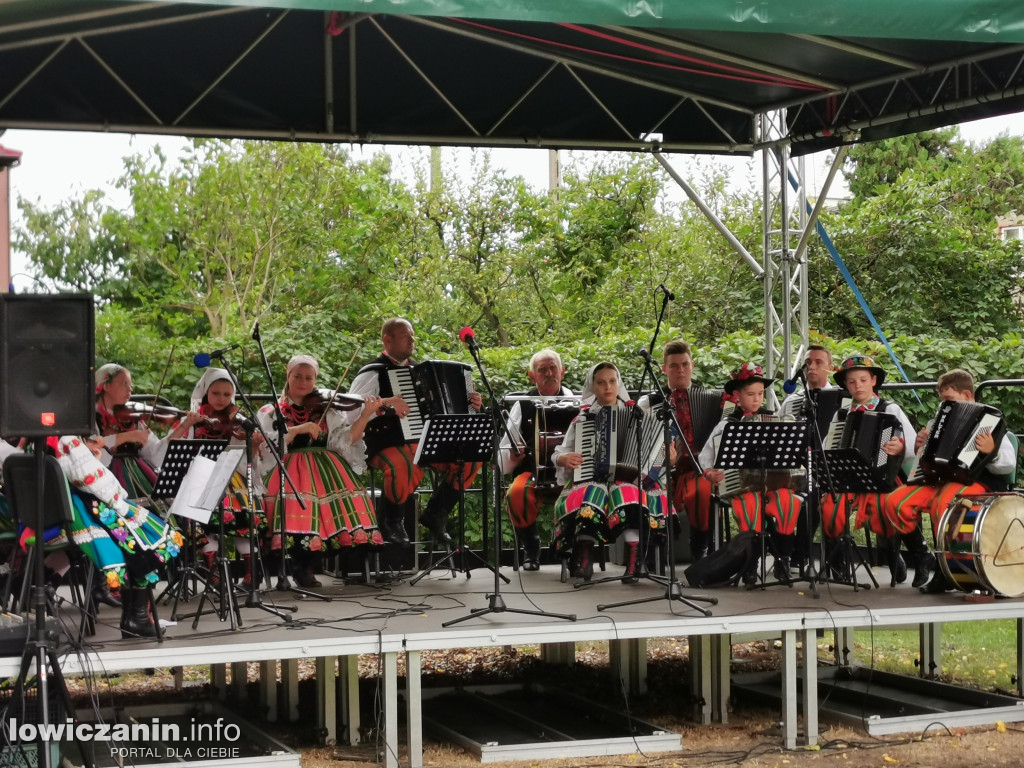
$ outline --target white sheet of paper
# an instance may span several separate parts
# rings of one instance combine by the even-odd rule
[[[178,493],[169,510],[170,514],[187,518],[203,524],[209,523],[213,507],[204,508],[199,505],[216,465],[214,461],[203,456],[196,456],[183,479]]]
[[[212,473],[208,480],[201,498],[197,506],[211,511],[221,502],[232,475],[237,467],[244,449],[239,446],[226,449],[220,453]]]

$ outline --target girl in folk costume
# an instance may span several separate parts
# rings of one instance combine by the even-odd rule
[[[746,490],[731,498],[731,508],[739,531],[764,532],[765,514],[774,520],[775,529],[771,537],[773,550],[776,554],[774,574],[779,581],[787,582],[790,578],[790,559],[794,543],[794,535],[802,505],[801,498],[786,487],[764,491]],[[720,439],[728,423],[748,419],[755,419],[761,412],[766,389],[774,379],[764,378],[762,366],[748,362],[732,373],[725,387],[724,401],[735,403],[735,409],[723,418],[714,429],[699,454],[698,461],[704,469],[704,477],[713,484],[721,484],[725,479],[725,470],[714,468]],[[741,578],[749,585],[756,582],[757,577],[753,562]]]
[[[199,439],[229,439],[229,445],[245,445],[245,432],[234,422],[239,409],[234,403],[235,393],[233,380],[225,369],[212,367],[206,369],[192,392],[190,410],[203,418],[193,426],[191,437]],[[217,535],[222,511],[225,533],[234,537],[234,549],[247,563],[251,556],[250,533],[251,515],[256,512],[257,531],[265,527],[261,508],[257,513],[249,503],[245,477],[242,473],[247,465],[244,453],[240,458],[239,470],[234,473],[220,509],[215,510],[209,524],[205,529],[205,542],[201,547],[208,566],[214,573],[213,561],[219,545]],[[254,472],[254,486],[255,498],[262,498],[263,488],[258,472]],[[252,437],[253,450],[257,452],[263,441],[263,435],[257,432]],[[245,567],[245,584],[250,582],[251,568]]]
[[[126,405],[132,393],[132,379],[130,371],[121,365],[111,363],[102,366],[95,372],[96,416],[97,433],[103,437],[100,461],[109,467],[130,498],[152,504],[151,493],[156,480],[156,473],[163,460],[168,440],[185,436],[189,428],[201,417],[192,413],[161,440],[141,421],[125,423],[114,416],[116,407]]]
[[[77,437],[62,437],[47,440],[72,488],[73,521],[72,539],[100,571],[109,587],[121,590],[122,613],[120,625],[123,637],[155,637],[156,629],[148,610],[150,587],[158,581],[160,570],[180,553],[182,536],[159,516],[129,500],[126,491],[118,482],[112,471],[102,465],[100,456],[104,442],[98,439],[88,443]]]
[[[587,375],[582,394],[583,404],[580,415],[570,425],[561,444],[553,453],[557,481],[566,485],[555,505],[554,548],[559,557],[573,557],[573,572],[578,584],[589,583],[593,574],[592,550],[595,543],[602,544],[622,534],[626,545],[627,566],[622,578],[623,583],[636,583],[639,579],[639,528],[643,523],[657,530],[666,524],[668,505],[664,492],[649,494],[635,483],[596,477],[590,481],[572,483],[573,473],[588,458],[574,450],[577,426],[585,419],[602,420],[614,415],[628,403],[628,393],[614,364],[604,361],[591,368]]]
[[[909,419],[900,406],[879,397],[877,393],[887,374],[869,356],[853,356],[845,359],[833,376],[834,383],[851,394],[851,404],[848,410],[840,409],[833,419],[833,423],[844,420],[849,412],[863,411],[894,414],[899,422],[900,431],[881,447],[891,457],[899,456],[904,463],[915,456],[913,441],[907,439],[914,431]],[[906,564],[899,552],[899,533],[884,513],[884,493],[847,493],[823,498],[821,509],[824,537],[833,539],[845,534],[850,510],[855,511],[854,528],[860,528],[867,525],[876,535],[890,540],[890,568],[893,576],[891,585],[905,581],[907,574]],[[929,554],[922,536],[919,542],[907,540],[908,550],[916,560],[925,558]],[[920,586],[919,579],[928,580],[929,562],[919,562],[923,576],[915,575],[915,586]],[[923,555],[918,551],[923,546]]]
[[[281,547],[279,515],[284,513],[289,546],[293,555],[296,581],[304,588],[320,586],[313,573],[326,543],[344,547],[366,544],[383,545],[372,503],[356,474],[366,470],[363,436],[365,425],[381,406],[380,397],[366,398],[359,417],[350,425],[344,413],[329,408],[320,416],[305,405],[306,398],[315,393],[319,364],[312,356],[297,355],[288,360],[287,381],[280,405],[287,426],[284,461],[287,471],[306,504],[306,510],[300,506],[294,492],[275,467],[266,484],[267,490],[264,506],[275,549]],[[258,417],[267,435],[276,439],[273,405],[261,408]]]

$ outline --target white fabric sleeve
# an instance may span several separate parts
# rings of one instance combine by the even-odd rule
[[[348,419],[348,415],[354,412],[358,414],[361,409],[354,409],[350,412],[340,412],[334,409],[329,409],[326,415],[325,420],[328,431],[327,448],[334,451],[344,459],[355,473],[362,474],[366,472],[366,446],[363,440],[354,443],[351,438],[352,427]]]
[[[1004,435],[999,444],[996,456],[989,463],[986,468],[990,473],[998,475],[1006,475],[1011,474],[1016,467],[1016,457],[1012,443],[1008,436]]]
[[[722,419],[716,425],[698,455],[698,462],[704,470],[714,468],[716,456],[716,443],[718,438],[724,431],[728,419]]]
[[[885,412],[896,416],[903,431],[903,438],[905,447],[903,457],[904,462],[914,458],[916,454],[914,445],[916,440],[916,431],[910,421],[906,414],[898,404],[890,402],[886,407]]]
[[[170,439],[170,432],[162,438],[158,438],[151,430],[147,435],[147,439],[140,451],[140,456],[155,469],[159,470],[165,456]]]
[[[561,444],[555,448],[552,454],[552,461],[557,462],[558,456],[567,453],[575,452],[575,433],[577,420],[574,420],[569,426],[566,431],[565,436]],[[568,467],[563,466],[556,464],[556,482],[560,485],[564,485],[572,480],[574,470]]]
[[[377,371],[367,371],[356,376],[348,390],[348,394],[361,395],[365,398],[372,397],[376,397],[380,395],[380,388],[379,375]],[[346,413],[347,420],[351,425],[358,419],[359,411],[354,410]]]

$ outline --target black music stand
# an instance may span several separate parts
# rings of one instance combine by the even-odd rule
[[[758,532],[761,545],[761,553],[759,575],[762,589],[775,585],[793,586],[791,581],[766,582],[765,557],[767,551],[767,532],[768,518],[764,503],[764,495],[767,491],[767,473],[771,471],[785,471],[801,467],[805,459],[806,434],[807,424],[797,421],[764,421],[728,421],[723,432],[715,466],[727,470],[753,470],[760,473],[762,484],[762,531]],[[749,590],[757,585],[748,585]]]
[[[835,493],[840,494],[840,501],[846,520],[844,531],[836,546],[823,563],[819,575],[819,582],[852,586],[856,592],[862,586],[867,590],[871,586],[867,584],[860,584],[857,579],[857,569],[863,566],[874,588],[879,586],[867,563],[857,548],[849,531],[850,521],[846,507],[848,493],[882,493],[892,490],[891,481],[880,475],[877,467],[873,466],[854,448],[823,451],[823,460],[828,464]],[[842,571],[841,578],[832,578],[827,575],[836,559],[840,560]]]
[[[495,434],[494,427],[489,414],[485,413],[466,414],[434,414],[425,423],[413,462],[422,466],[440,463],[452,463],[481,462],[492,458]],[[465,547],[464,513],[465,490],[460,482],[459,495],[459,539],[457,545],[411,580],[409,584],[415,584],[426,575],[450,560],[453,577],[456,570],[454,562],[455,556],[460,556],[461,570],[471,578],[471,569],[467,561],[466,554],[473,556],[486,567],[497,572],[496,566],[492,566],[481,556]]]
[[[229,442],[225,439],[177,439],[170,441],[159,475],[151,493],[153,499],[172,499],[177,496],[184,478],[194,459],[199,455],[215,461]],[[172,593],[171,619],[177,621],[176,609],[179,601],[189,602],[191,598],[188,586],[189,578],[195,584],[200,581],[206,586],[206,577],[196,568],[195,547],[195,521],[189,518],[184,562],[155,602],[159,602]]]

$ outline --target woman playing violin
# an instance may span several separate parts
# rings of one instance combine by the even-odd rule
[[[190,427],[200,419],[199,414],[189,413],[162,440],[149,430],[146,415],[125,419],[123,406],[127,404],[132,392],[132,379],[130,371],[121,365],[110,363],[97,368],[95,379],[97,432],[104,439],[100,460],[113,471],[114,475],[127,492],[130,499],[141,500],[147,505],[153,504],[150,495],[169,440],[185,436]]]
[[[229,439],[229,445],[245,445],[245,432],[235,418],[240,409],[234,404],[235,394],[234,384],[226,369],[208,367],[193,390],[190,408],[203,419],[193,426],[191,437],[202,439]],[[245,479],[241,471],[236,471],[233,475],[223,503],[225,533],[234,536],[235,551],[246,561],[252,556],[249,535],[250,518],[246,508],[250,508]],[[202,543],[202,551],[212,572],[214,557],[218,548],[219,510],[216,510],[205,528],[206,541]],[[254,479],[256,498],[262,498],[263,488],[257,475]],[[253,435],[253,449],[257,451],[264,440],[258,432]],[[263,515],[257,514],[257,530],[263,529]],[[249,583],[251,570],[247,562],[245,584]],[[238,470],[244,470],[246,459],[243,454]]]
[[[289,547],[293,558],[294,575],[299,585],[306,588],[320,586],[313,574],[325,546],[383,545],[371,500],[356,474],[365,471],[365,445],[362,439],[366,424],[380,407],[380,397],[366,398],[358,418],[350,425],[344,414],[326,402],[315,408],[311,396],[315,392],[319,365],[312,356],[296,355],[287,364],[287,381],[280,405],[287,426],[284,461],[287,471],[307,504],[305,511],[300,507],[291,489],[283,486],[276,466],[268,480],[264,505],[275,549],[280,547],[278,515],[284,513]],[[276,440],[273,405],[260,409],[258,417],[268,437]]]

